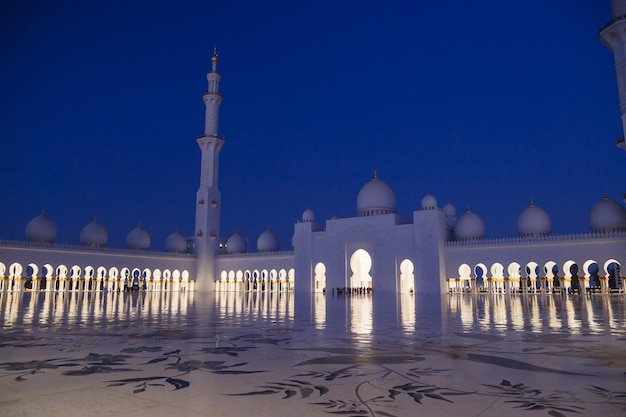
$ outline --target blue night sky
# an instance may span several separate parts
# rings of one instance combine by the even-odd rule
[[[222,236],[229,236],[238,228],[255,251],[257,236],[269,226],[278,233],[282,250],[289,250],[294,224],[309,205],[318,219],[356,216],[356,197],[361,186],[371,179],[374,171],[395,190],[399,214],[410,217],[428,191],[443,205],[450,200],[460,216],[468,205],[485,221],[488,238],[516,236],[516,218],[532,199],[552,216],[554,234],[589,232],[588,213],[605,192],[617,201],[626,189],[626,154],[615,146],[615,138],[622,136],[612,53],[600,43],[596,30],[611,18],[610,0],[440,1],[202,1],[192,2],[114,1],[47,1],[7,0],[0,7],[0,113],[1,163],[0,238],[23,240],[26,223],[43,209],[57,223],[59,243],[78,243],[79,231],[95,217],[109,230],[109,247],[123,247],[127,233],[140,222],[152,237],[152,250],[163,250],[166,237],[178,227],[186,236],[194,233],[195,193],[199,183],[200,152],[194,138],[203,133],[206,78],[214,43],[219,48],[222,102],[220,132],[227,141],[221,154]]]

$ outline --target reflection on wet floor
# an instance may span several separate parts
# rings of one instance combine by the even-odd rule
[[[76,401],[85,403],[80,415],[206,415],[209,409],[213,415],[359,415],[380,416],[435,415],[493,416],[508,415],[551,416],[584,415],[624,415],[626,411],[626,300],[623,295],[473,294],[448,294],[425,297],[392,294],[316,295],[299,299],[292,293],[205,293],[0,292],[0,415],[24,415],[75,414]]]

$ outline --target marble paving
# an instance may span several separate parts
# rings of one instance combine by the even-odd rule
[[[312,300],[295,300],[294,294],[262,293],[19,293],[4,292],[0,294],[0,416],[287,416],[526,416],[626,416],[626,295],[554,295],[454,294],[422,300],[409,295],[377,294],[356,296],[318,295]]]

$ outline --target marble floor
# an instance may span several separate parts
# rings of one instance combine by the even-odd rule
[[[626,416],[626,295],[549,295],[457,294],[426,297],[388,294],[342,296],[317,294],[313,299],[296,300],[294,294],[264,293],[17,293],[0,293],[0,416],[313,416],[482,416]]]

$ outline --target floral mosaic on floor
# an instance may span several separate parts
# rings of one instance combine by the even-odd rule
[[[573,415],[626,415],[626,329],[613,326],[605,332],[588,330],[574,333],[549,329],[541,333],[530,331],[485,330],[465,325],[452,317],[451,331],[440,333],[428,330],[425,335],[412,335],[390,328],[364,335],[348,334],[345,325],[320,330],[298,325],[298,321],[287,319],[233,321],[191,313],[184,314],[184,325],[163,317],[157,320],[136,317],[129,321],[119,317],[91,323],[74,324],[65,319],[58,325],[40,321],[29,326],[6,325],[7,317],[3,310],[5,325],[0,334],[0,405],[2,409],[4,388],[16,383],[26,391],[32,381],[44,375],[58,376],[58,384],[63,386],[65,379],[94,378],[101,387],[118,387],[137,397],[155,391],[169,396],[210,383],[215,394],[244,401],[256,401],[261,398],[291,403],[300,409],[331,415],[400,417],[420,411],[420,407],[465,407],[470,403],[478,412],[496,404],[502,412],[533,411],[530,415],[568,416]],[[233,378],[241,378],[242,384],[232,384]]]

